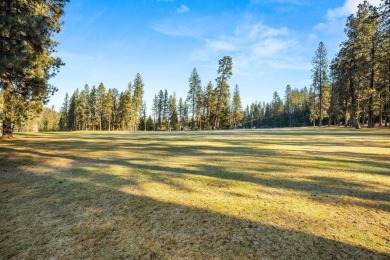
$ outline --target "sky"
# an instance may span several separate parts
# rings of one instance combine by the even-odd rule
[[[133,82],[136,73],[140,73],[144,82],[144,96],[149,112],[155,94],[161,89],[167,89],[169,94],[176,93],[177,97],[186,98],[189,87],[189,78],[192,71],[196,66],[204,87],[210,81],[214,84],[217,77],[218,61],[224,56],[231,56],[233,60],[233,75],[229,82],[232,91],[235,84],[239,86],[243,107],[255,101],[271,101],[274,90],[283,98],[285,88],[288,84],[293,88],[309,87],[311,83],[312,59],[320,41],[324,42],[328,52],[328,59],[331,60],[337,52],[340,44],[346,38],[343,31],[347,16],[357,10],[357,5],[363,0],[248,0],[244,1],[232,0],[209,1],[205,0],[81,0],[72,0],[66,5],[61,32],[54,37],[60,43],[55,56],[61,57],[65,64],[55,78],[50,79],[50,83],[59,89],[51,98],[49,105],[59,110],[67,92],[70,96],[77,88],[82,89],[85,84],[98,86],[102,82],[106,88],[116,88],[120,91],[126,90],[129,82]],[[369,0],[371,4],[378,5],[381,0]]]

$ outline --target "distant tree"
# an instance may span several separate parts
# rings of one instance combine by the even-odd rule
[[[318,100],[320,99],[317,99],[314,91],[312,87],[310,87],[306,102],[307,102],[309,109],[310,112],[309,117],[310,122],[312,122],[314,127],[315,125],[316,127],[316,121],[318,117],[319,119],[319,109]]]
[[[199,112],[202,91],[201,86],[201,80],[196,69],[197,68],[194,68],[189,79],[189,90],[188,94],[187,99],[188,104],[191,106],[191,129],[193,130],[195,127],[195,119],[197,116],[197,112]]]
[[[84,88],[82,91],[83,95],[82,106],[83,113],[82,114],[83,127],[86,131],[87,130],[90,128],[91,122],[91,111],[89,99],[90,95],[90,90],[88,84],[85,84]]]
[[[77,105],[79,92],[77,88],[72,95],[69,101],[68,118],[67,116],[68,125],[68,129],[71,130],[77,130],[77,124],[78,124],[76,116],[76,107]]]
[[[134,92],[132,101],[133,107],[132,105],[133,111],[133,130],[137,130],[139,122],[142,105],[144,90],[143,91],[144,85],[143,80],[140,74],[138,73],[137,73],[134,80]]]
[[[155,95],[153,99],[153,105],[152,109],[153,121],[154,122],[153,126],[153,130],[159,129],[158,128],[157,123],[158,125],[159,109],[159,100],[157,95]]]
[[[170,96],[169,100],[170,114],[170,121],[171,129],[174,130],[179,130],[179,125],[180,127],[178,116],[176,96],[175,91],[174,94]]]
[[[91,88],[88,100],[89,104],[90,114],[90,121],[92,129],[92,130],[96,130],[98,127],[99,123],[98,114],[97,101],[98,97],[98,93],[96,88],[95,85]]]
[[[150,115],[147,119],[146,124],[146,130],[149,131],[154,131],[155,129],[155,123]]]
[[[237,126],[237,124],[240,124],[243,118],[243,113],[242,108],[241,97],[240,99],[239,89],[238,85],[235,85],[235,87],[233,95],[232,110],[232,118],[235,129]]]
[[[112,91],[113,102],[112,109],[112,128],[113,130],[117,130],[119,127],[119,121],[120,115],[119,110],[120,96],[119,91],[115,88],[113,88]]]
[[[97,106],[97,114],[99,121],[99,129],[101,132],[102,128],[102,124],[104,115],[104,109],[105,97],[106,91],[104,86],[103,83],[100,83],[97,90],[97,102],[96,100]]]
[[[229,124],[230,116],[230,107],[229,103],[230,97],[230,93],[229,86],[227,81],[231,78],[233,66],[232,59],[230,56],[225,56],[219,60],[218,77],[216,80],[217,85],[215,91],[217,95],[216,112],[214,122],[214,129],[219,127],[224,128]]]
[[[59,131],[67,131],[69,130],[68,125],[68,114],[69,102],[69,98],[68,93],[66,93],[63,104],[60,110]],[[1,105],[1,101],[0,103]]]
[[[217,100],[216,93],[214,90],[214,87],[211,81],[210,81],[207,86],[206,88],[205,99],[205,108],[206,106],[205,120],[207,125],[207,129],[211,129],[212,126],[214,122],[214,118],[216,115],[216,111],[217,107],[216,104]]]
[[[107,119],[108,123],[108,131],[111,131],[112,116],[113,112],[114,101],[113,92],[111,88],[109,88],[105,96],[104,105],[104,109],[103,114],[106,119]]]
[[[163,120],[164,122],[163,114],[163,110],[165,106],[164,103],[164,92],[161,90],[160,89],[158,96],[158,130],[162,130]]]
[[[162,111],[163,117],[163,121],[164,129],[167,130],[168,130],[169,124],[169,113],[170,115],[169,106],[169,95],[167,89],[165,89],[163,98],[162,102],[162,106],[163,112]]]
[[[55,131],[59,130],[59,125],[60,115],[55,111],[54,107],[50,108],[44,107],[42,112],[39,118],[39,131]]]
[[[320,42],[313,59],[313,68],[312,70],[313,74],[312,79],[313,77],[313,84],[315,99],[319,98],[318,99],[318,103],[319,107],[318,110],[319,122],[319,126],[322,126],[323,121],[323,117],[327,114],[327,110],[329,106],[329,90],[328,65],[327,52],[324,43]]]
[[[292,90],[290,85],[287,85],[285,91],[285,111],[287,118],[287,126],[291,127],[292,125],[292,121],[293,108],[291,102],[292,104]]]

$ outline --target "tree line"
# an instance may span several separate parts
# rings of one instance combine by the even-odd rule
[[[64,102],[60,110],[59,130],[63,131],[76,130],[121,130],[134,131],[139,128],[140,115],[143,105],[144,84],[141,76],[138,72],[134,79],[133,83],[129,82],[127,90],[120,92],[114,88],[106,89],[103,83],[100,83],[98,87],[93,86],[90,88],[87,83],[82,90],[76,89],[70,98],[68,94],[66,94]]]
[[[129,82],[127,91],[121,92],[114,88],[106,90],[102,82],[98,87],[93,86],[90,88],[87,83],[82,90],[76,89],[70,98],[67,93],[64,102],[59,112],[60,116],[58,129],[62,131],[73,130],[125,130],[129,131],[144,130],[157,130],[212,129],[228,128],[232,124],[239,125],[243,116],[238,86],[235,87],[232,100],[230,100],[230,88],[228,81],[232,75],[233,64],[231,56],[225,56],[219,62],[218,76],[215,88],[210,80],[206,88],[202,89],[201,80],[196,68],[194,68],[189,79],[189,87],[188,96],[184,99],[180,97],[178,101],[175,93],[169,95],[167,90],[161,90],[154,96],[151,115],[147,115],[146,102],[143,101],[144,85],[141,75],[137,73],[133,84]]]

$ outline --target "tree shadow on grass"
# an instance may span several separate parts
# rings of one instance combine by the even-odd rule
[[[254,258],[333,259],[337,258],[352,259],[388,259],[390,255],[369,250],[311,234],[279,228],[229,216],[202,209],[180,205],[122,192],[112,186],[96,185],[101,181],[76,182],[66,179],[70,174],[76,178],[95,173],[84,172],[79,177],[75,171],[70,172],[66,172],[43,176],[22,172],[9,172],[0,174],[0,204],[2,209],[0,213],[0,251],[5,258],[140,258],[148,259],[165,258]]]
[[[0,160],[0,166],[5,159],[17,166],[29,160],[36,163],[42,158],[52,159],[63,158],[71,160],[77,163],[74,167],[76,172],[80,175],[85,172],[81,166],[105,167],[109,165],[122,167],[138,173],[151,181],[169,185],[177,189],[185,191],[191,191],[191,189],[173,180],[172,177],[184,178],[188,175],[193,175],[213,177],[218,179],[240,181],[253,183],[268,187],[314,194],[338,196],[347,196],[379,203],[367,204],[368,207],[389,211],[389,205],[384,204],[390,202],[390,195],[389,191],[379,192],[366,190],[368,186],[339,178],[330,178],[307,175],[307,180],[272,176],[272,173],[290,173],[290,168],[303,167],[299,165],[301,159],[322,162],[328,162],[334,164],[343,163],[370,166],[370,170],[365,169],[365,173],[389,176],[387,162],[379,162],[371,155],[357,153],[353,154],[362,160],[355,160],[329,158],[333,153],[319,152],[301,157],[296,156],[274,149],[260,150],[251,147],[238,145],[231,145],[224,147],[205,145],[192,145],[180,146],[170,145],[164,141],[155,141],[153,136],[141,137],[141,139],[122,141],[118,143],[112,142],[109,137],[102,142],[56,140],[48,143],[44,148],[49,150],[60,149],[58,153],[44,153],[35,149],[36,142],[32,141],[23,144],[28,148],[21,151],[15,150],[13,146],[5,147],[3,151],[5,155]],[[281,165],[263,165],[257,169],[251,169],[254,174],[247,173],[248,168],[243,168],[241,172],[230,169],[229,164],[215,166],[215,162],[228,158],[233,161],[236,156],[243,157],[289,159],[281,162]],[[136,182],[136,178],[126,178],[113,176],[95,171],[93,176],[83,176],[98,183],[104,183],[112,187],[130,184]],[[183,155],[204,158],[199,164],[190,164],[186,167],[161,165],[157,159],[169,160]],[[83,152],[117,151],[122,149],[126,150],[130,149],[136,156],[129,159],[119,159],[114,156],[107,158],[95,158],[89,155],[83,155]],[[339,157],[346,158],[352,155],[344,153],[335,153]],[[324,171],[324,165],[311,164],[311,166]],[[78,148],[82,152],[75,154],[68,152]],[[356,167],[347,169],[353,172]],[[212,152],[211,156],[207,155],[207,151]],[[11,156],[19,153],[20,157]],[[67,150],[68,154],[60,153]],[[152,154],[151,158],[146,157]]]

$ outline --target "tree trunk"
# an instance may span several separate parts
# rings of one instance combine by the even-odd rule
[[[3,91],[4,99],[3,119],[2,128],[2,139],[10,139],[13,137],[12,120],[12,87],[11,83],[5,81],[4,86],[4,93]]]
[[[2,139],[11,139],[13,137],[12,124],[10,118],[8,118],[5,114],[5,117],[3,121],[2,130]]]
[[[380,107],[379,116],[379,126],[382,126],[383,124],[383,119],[382,121],[383,113],[382,115],[383,111],[383,106],[381,103]]]

